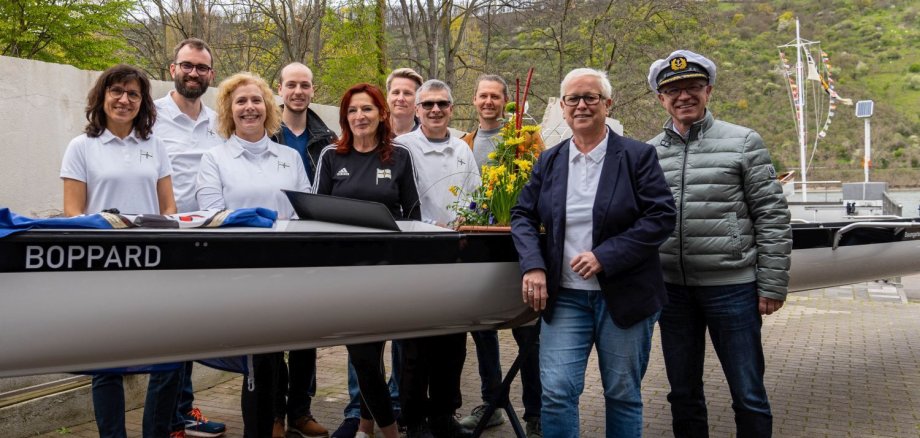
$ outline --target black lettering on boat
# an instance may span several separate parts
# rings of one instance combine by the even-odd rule
[[[47,247],[39,245],[28,245],[25,249],[25,270],[32,270],[47,269],[54,270],[113,269],[141,269],[158,267],[161,262],[162,258],[160,247],[155,245],[115,245],[107,247],[100,245],[52,245]]]

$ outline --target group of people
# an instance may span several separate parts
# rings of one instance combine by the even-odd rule
[[[604,72],[585,68],[573,69],[560,84],[560,104],[573,136],[541,154],[512,214],[512,236],[520,257],[523,301],[542,314],[537,324],[511,330],[519,346],[534,340],[521,369],[527,437],[579,437],[579,402],[590,350],[597,349],[606,407],[606,437],[635,437],[643,434],[641,384],[648,362],[655,323],[660,324],[675,436],[708,437],[702,373],[707,328],[730,386],[739,436],[771,436],[772,417],[763,381],[764,359],[760,336],[761,318],[781,308],[786,293],[791,245],[789,214],[763,141],[753,130],[716,120],[706,108],[716,77],[716,64],[700,55],[682,49],[652,64],[647,81],[670,116],[661,133],[647,144],[618,135],[606,126],[613,86]],[[381,202],[396,217],[446,226],[455,219],[453,186],[471,194],[480,184],[479,167],[487,160],[503,122],[509,87],[499,75],[481,75],[471,99],[478,116],[478,128],[459,139],[448,131],[455,102],[450,86],[406,68],[393,70],[383,90],[369,83],[355,84],[340,98],[338,138],[309,107],[315,91],[312,70],[298,62],[283,67],[277,82],[283,105],[275,105],[273,90],[264,79],[250,73],[237,73],[220,82],[214,111],[200,101],[214,77],[212,50],[203,40],[191,38],[178,43],[170,69],[176,88],[154,102],[145,73],[121,64],[104,71],[88,94],[86,131],[69,143],[61,166],[65,215],[91,214],[111,209],[130,214],[264,207],[277,211],[280,219],[296,216],[280,188]],[[465,333],[392,341],[389,380],[384,371],[385,342],[348,345],[348,404],[334,438],[366,438],[378,432],[385,437],[468,437],[479,422],[493,428],[506,420],[497,406],[502,378],[496,331],[473,332],[481,380],[482,403],[459,421],[461,371],[467,354]],[[316,349],[253,355],[241,398],[245,438],[327,437],[331,434],[310,413],[316,389]],[[190,362],[150,376],[143,420],[144,438],[218,437],[227,429],[194,408]],[[93,377],[93,402],[100,437],[125,437],[122,374],[101,372]]]

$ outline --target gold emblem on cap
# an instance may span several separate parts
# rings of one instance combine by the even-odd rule
[[[678,71],[686,69],[688,67],[688,63],[685,57],[678,57],[670,60],[670,66],[673,71]]]

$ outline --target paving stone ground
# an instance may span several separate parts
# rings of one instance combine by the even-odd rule
[[[913,300],[910,287],[920,285],[916,276],[902,286],[873,282],[793,294],[779,313],[765,318],[763,330],[767,368],[766,381],[774,415],[774,437],[920,437],[920,302]],[[342,409],[347,402],[344,346],[318,349],[318,393],[313,402],[313,413],[322,424],[333,430],[342,419]],[[643,383],[645,410],[645,437],[671,436],[670,413],[666,397],[668,388],[660,346],[656,331],[648,371]],[[727,386],[713,351],[708,349],[705,377],[711,432],[712,437],[734,437],[734,420]],[[196,403],[209,417],[228,423],[228,438],[242,438],[239,404],[240,377],[211,388],[198,388]],[[592,355],[580,407],[581,437],[604,437],[604,410],[602,388],[596,362]],[[462,383],[464,403],[461,413],[465,415],[479,403],[479,382],[474,344],[470,338]],[[516,346],[509,332],[500,332],[503,365],[510,365]],[[70,437],[97,437],[94,423],[66,425]],[[139,438],[142,408],[127,413],[129,436]],[[484,437],[507,437],[514,435],[508,423],[485,432]],[[519,385],[516,381],[511,397],[518,412],[522,412]],[[41,436],[48,438],[63,436],[55,432]]]

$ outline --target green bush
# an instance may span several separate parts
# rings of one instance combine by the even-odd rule
[[[908,71],[911,73],[920,73],[920,63],[915,63],[910,65]]]

